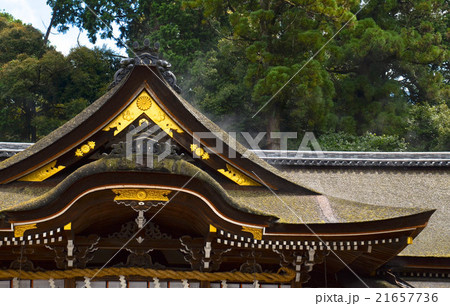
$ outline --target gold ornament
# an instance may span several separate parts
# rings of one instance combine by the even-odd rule
[[[123,119],[127,121],[134,121],[135,118],[133,112],[131,112],[129,110],[125,111],[122,115]]]
[[[88,153],[95,148],[95,144],[96,145],[94,141],[90,141],[83,145],[75,151],[75,156],[80,157]]]
[[[33,181],[38,182],[43,181],[49,177],[64,169],[65,167],[66,166],[61,166],[55,167],[57,162],[57,160],[54,161],[19,179],[19,181]]]
[[[242,228],[243,233],[244,232],[248,232],[252,234],[254,239],[259,240],[261,240],[263,235],[262,230],[261,228],[256,228],[244,226]]]
[[[81,150],[83,153],[84,154],[88,153],[90,151],[90,147],[89,146],[85,144],[85,146],[84,144],[81,148]]]
[[[126,128],[135,120],[143,114],[144,114],[155,123],[170,136],[173,137],[173,131],[180,133],[184,132],[179,125],[172,120],[151,97],[144,89],[139,96],[120,114],[105,127],[104,126],[103,131],[108,131],[115,128],[114,135],[116,135]],[[141,118],[140,123],[143,122]]]
[[[30,224],[14,226],[14,235],[16,238],[21,237],[23,237],[25,231],[31,229],[36,229],[37,227],[35,223],[34,224]]]
[[[191,144],[190,147],[191,151],[198,157],[200,157],[205,160],[209,159],[210,157],[208,153],[202,148],[198,146],[195,144]]]
[[[151,189],[111,189],[116,195],[114,199],[115,201],[120,200],[127,200],[148,201],[167,201],[170,199],[167,197],[171,192],[171,190]]]
[[[235,168],[228,164],[226,165],[227,169],[228,170],[222,169],[218,169],[217,171],[221,173],[225,176],[239,185],[244,186],[261,186],[259,183],[252,179]]]
[[[137,103],[136,101],[137,106],[140,110],[145,111],[149,109],[151,107],[152,101],[150,97],[145,95],[142,95],[137,98]]]

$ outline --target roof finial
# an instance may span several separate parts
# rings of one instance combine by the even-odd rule
[[[150,41],[147,37],[143,42],[143,47],[136,41],[132,43],[133,51],[135,58],[126,58],[121,61],[121,68],[115,73],[114,80],[110,87],[111,88],[118,84],[133,68],[136,65],[147,65],[156,66],[164,78],[175,91],[179,93],[181,92],[181,88],[176,84],[176,78],[174,74],[170,71],[171,65],[168,61],[161,59],[158,53],[160,46],[161,45],[157,42],[154,43],[153,48],[150,44]]]

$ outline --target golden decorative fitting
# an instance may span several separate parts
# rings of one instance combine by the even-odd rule
[[[217,228],[212,225],[210,225],[209,229],[210,230],[208,231],[213,233],[214,231],[214,233],[217,232]]]
[[[116,195],[115,200],[126,200],[149,201],[167,201],[170,199],[167,197],[171,192],[171,190],[149,189],[111,189]]]
[[[70,222],[64,226],[64,230],[71,230],[72,226],[71,222]]]
[[[210,157],[208,153],[202,148],[198,146],[195,144],[191,144],[190,148],[193,153],[198,157],[200,157],[205,160],[209,159]]]
[[[207,160],[211,157],[209,155],[206,151],[202,156],[202,159]]]
[[[139,122],[139,126],[140,126],[145,123],[146,124],[148,125],[149,123],[147,119],[143,118],[144,119],[140,119]]]
[[[243,233],[244,232],[248,232],[252,234],[254,239],[259,240],[261,240],[263,235],[262,230],[261,228],[257,228],[244,226],[242,228]]]
[[[413,237],[408,237],[407,240],[407,244],[409,245],[413,243]]]
[[[84,144],[81,148],[82,153],[85,154],[89,152],[90,150],[89,146],[85,144],[85,146]]]
[[[90,141],[85,144],[84,144],[79,148],[75,151],[75,156],[80,157],[88,153],[95,148],[95,142],[91,141]]]
[[[199,147],[200,148],[197,148],[194,152],[197,156],[201,157],[205,152],[204,153],[204,149]]]
[[[19,237],[23,237],[25,231],[31,229],[36,229],[37,227],[35,222],[34,224],[30,224],[14,226],[14,237],[18,238]]]
[[[126,110],[122,115],[123,119],[127,121],[131,121],[130,122],[134,120],[135,119],[134,114],[135,113],[128,111],[130,110]]]
[[[218,169],[217,171],[221,173],[239,185],[244,186],[261,186],[259,183],[252,179],[235,168],[228,164],[226,165],[227,169],[228,170],[222,169]]]
[[[38,182],[43,181],[49,177],[62,170],[66,167],[65,166],[61,166],[55,167],[57,162],[57,160],[54,161],[19,179],[19,181],[33,181]]]
[[[136,100],[137,107],[141,110],[144,111],[148,110],[151,107],[152,103],[152,99],[148,96],[144,95],[140,95]]]
[[[120,114],[103,129],[103,131],[108,131],[111,129],[115,128],[114,136],[118,134],[127,127],[140,116],[144,114],[169,135],[173,137],[173,131],[180,133],[184,132],[160,107],[144,89],[139,96]],[[139,123],[141,124],[142,118]]]

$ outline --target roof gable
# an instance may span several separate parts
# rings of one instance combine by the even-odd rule
[[[292,182],[275,169],[250,152],[179,96],[163,79],[156,66],[137,66],[119,84],[67,123],[26,150],[0,163],[0,177],[3,184],[16,180],[27,181],[43,181],[63,170],[78,164],[103,148],[116,137],[125,137],[129,129],[148,121],[154,124],[171,137],[174,142],[210,169],[220,174],[240,186],[258,186],[267,185],[276,190],[288,189],[307,194],[317,194]],[[208,137],[200,139],[195,136],[207,133]]]

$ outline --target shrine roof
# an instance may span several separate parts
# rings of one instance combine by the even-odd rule
[[[448,224],[450,217],[450,171],[447,167],[435,168],[408,168],[404,167],[392,168],[354,168],[316,167],[280,166],[280,170],[295,181],[330,196],[367,204],[400,208],[408,208],[415,207],[423,209],[436,209],[427,226],[417,238],[414,243],[406,248],[400,255],[423,256],[439,256],[450,257],[450,228]]]
[[[67,157],[68,152],[73,151],[90,137],[98,136],[105,137],[105,128],[110,124],[112,119],[116,118],[133,102],[129,92],[136,94],[151,91],[154,99],[158,100],[158,95],[170,105],[159,105],[159,107],[168,108],[163,110],[175,125],[181,125],[183,135],[179,135],[181,140],[176,139],[177,142],[184,142],[185,150],[189,147],[188,143],[193,143],[194,136],[197,131],[210,133],[215,135],[215,141],[221,141],[225,147],[237,152],[238,158],[229,158],[223,154],[214,153],[210,151],[210,156],[215,155],[216,161],[208,160],[200,161],[208,164],[215,163],[213,167],[218,168],[217,162],[225,169],[225,164],[229,164],[233,167],[244,170],[247,176],[256,181],[264,180],[271,186],[279,186],[276,188],[290,188],[302,190],[307,193],[315,194],[315,191],[294,183],[281,172],[261,159],[255,154],[233,139],[230,139],[229,135],[186,101],[179,95],[159,77],[157,67],[135,66],[133,70],[108,92],[85,109],[72,119],[33,145],[5,160],[0,163],[0,175],[3,183],[12,182],[34,171],[38,165],[45,165],[63,156]],[[75,162],[72,157],[68,163],[63,166],[67,167]],[[205,140],[205,149],[209,147]]]
[[[335,224],[340,225],[350,223],[358,230],[358,223],[372,223],[379,221],[384,227],[388,223],[395,223],[400,218],[417,217],[417,228],[422,227],[432,213],[432,209],[411,206],[396,207],[396,202],[386,198],[386,202],[371,204],[370,194],[362,201],[322,191],[321,186],[303,176],[275,168],[236,142],[225,132],[181,97],[159,77],[157,67],[135,66],[132,71],[107,93],[88,107],[77,116],[29,148],[0,163],[0,174],[4,184],[0,185],[0,220],[10,212],[24,212],[46,208],[48,203],[59,200],[68,188],[75,185],[84,189],[83,184],[78,184],[82,179],[99,174],[111,173],[117,176],[123,171],[145,174],[154,173],[196,177],[217,196],[219,202],[226,202],[233,209],[258,216],[265,216],[273,219],[275,223],[292,225],[311,224]],[[236,151],[240,157],[232,159],[211,150],[211,141],[202,142],[203,148],[210,153],[207,158],[191,161],[181,156],[162,159],[151,168],[142,166],[123,157],[105,156],[105,147],[124,136],[125,127],[111,126],[117,118],[124,117],[128,108],[137,105],[137,99],[143,94],[147,95],[155,106],[180,132],[168,134],[184,153],[195,154],[191,147],[194,131],[215,133],[218,140]],[[52,173],[40,181],[26,182],[17,180],[37,172]],[[234,176],[254,181],[252,186],[238,184]],[[142,118],[137,116],[127,122],[128,126]],[[57,159],[63,170],[54,169]],[[77,153],[83,146],[87,146],[86,152]],[[46,165],[57,172],[46,170]],[[88,141],[92,143],[92,149],[87,145]],[[398,224],[388,224],[394,228]],[[348,191],[353,192],[350,185]]]
[[[16,182],[3,186],[0,190],[0,213],[10,211],[24,211],[43,207],[51,201],[61,196],[68,187],[85,177],[98,173],[117,172],[128,170],[139,172],[151,172],[179,174],[191,177],[197,173],[196,178],[204,182],[218,193],[232,206],[244,212],[265,216],[275,217],[279,223],[293,224],[366,222],[407,216],[424,212],[428,210],[413,208],[400,208],[384,206],[370,205],[323,195],[302,195],[291,193],[272,191],[264,187],[248,190],[225,189],[212,177],[206,172],[192,164],[182,159],[167,158],[155,164],[154,168],[143,167],[125,158],[115,158],[105,157],[81,167],[66,177],[60,176],[47,181],[37,183],[23,182]]]

